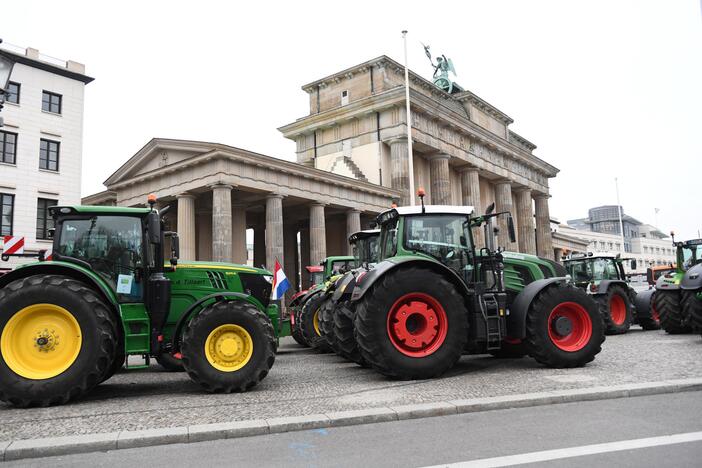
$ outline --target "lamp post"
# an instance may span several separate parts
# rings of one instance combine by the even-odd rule
[[[0,111],[2,110],[5,101],[5,97],[11,74],[15,61],[8,57],[0,53]],[[0,115],[0,126],[1,128],[4,124],[3,118]],[[0,39],[0,43],[2,43],[2,39]]]

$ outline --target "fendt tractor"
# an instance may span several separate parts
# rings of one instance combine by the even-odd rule
[[[519,349],[545,365],[556,368],[581,366],[593,360],[605,338],[603,320],[594,301],[583,291],[569,284],[562,268],[563,276],[539,279],[530,273],[541,268],[531,262],[531,256],[516,254],[506,255],[494,246],[493,218],[504,215],[511,242],[515,239],[514,227],[510,212],[493,213],[494,203],[483,216],[474,216],[472,206],[424,206],[421,192],[422,205],[391,209],[379,215],[381,259],[373,268],[357,276],[351,300],[357,303],[354,321],[356,341],[363,360],[385,376],[403,379],[424,379],[439,376],[451,368],[465,351],[484,353]],[[471,229],[483,225],[486,230],[486,247],[476,250]]]
[[[636,291],[628,285],[624,268],[624,260],[619,256],[594,255],[589,253],[585,255],[572,256],[564,261],[564,265],[574,284],[590,294],[597,303],[605,324],[605,333],[610,334],[619,334],[626,333],[632,324],[638,324],[645,330],[655,330],[660,328],[660,322],[654,308],[648,307],[636,307]],[[636,260],[630,259],[630,266],[631,270],[636,270]]]
[[[702,239],[697,239],[680,242],[675,242],[674,233],[670,232],[676,249],[676,265],[674,270],[660,276],[656,282],[654,301],[655,307],[659,315],[662,328],[670,334],[688,333],[696,329],[702,329]]]
[[[272,274],[265,270],[224,263],[178,262],[179,246],[177,233],[165,230],[162,216],[169,210],[154,210],[155,197],[150,196],[148,208],[84,206],[57,206],[49,209],[55,223],[52,260],[26,264],[0,277],[0,399],[20,407],[62,404],[79,397],[110,377],[134,355],[148,359],[154,357],[167,368],[176,369],[182,365],[192,379],[209,392],[245,391],[260,382],[268,373],[274,362],[277,345],[276,334],[284,333],[286,324],[280,321],[278,304],[270,302]],[[170,262],[166,266],[164,248],[167,242],[170,246]]]
[[[318,292],[323,289],[330,278],[348,270],[352,268],[354,263],[354,256],[330,256],[323,259],[319,265],[307,266],[306,268],[310,276],[309,288],[294,294],[288,306],[291,325],[291,333],[294,339],[300,344],[307,347],[314,346],[310,343],[310,339],[316,343],[321,344],[318,340],[318,335],[304,336],[302,330],[302,310],[309,300],[316,297]]]

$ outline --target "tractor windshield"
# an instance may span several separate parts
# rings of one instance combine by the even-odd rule
[[[108,282],[123,300],[136,299],[141,297],[141,288],[135,279],[136,270],[143,265],[142,232],[142,220],[136,217],[120,216],[95,216],[90,218],[66,219],[61,222],[56,253],[87,262],[95,272]]]
[[[395,256],[397,252],[397,226],[399,218],[395,216],[386,220],[381,224],[380,245],[379,244],[380,251],[378,261]]]
[[[462,270],[464,266],[471,264],[472,246],[470,241],[469,224],[465,215],[456,215],[452,214],[444,215],[431,215],[410,216],[406,218],[404,232],[404,246],[406,250],[425,253],[437,259],[443,263],[450,264],[458,270]]]
[[[698,263],[702,262],[702,245],[691,245],[683,247],[683,261],[682,265],[684,270],[686,271],[693,266]]]
[[[611,259],[601,258],[589,258],[587,259],[569,261],[567,268],[568,272],[575,283],[594,281],[611,280],[620,279],[615,262]]]
[[[377,235],[359,239],[353,245],[353,254],[357,268],[366,263],[374,263],[378,261],[379,247],[379,239]]]

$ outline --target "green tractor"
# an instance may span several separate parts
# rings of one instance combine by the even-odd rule
[[[24,265],[0,277],[0,399],[20,407],[62,404],[79,397],[110,377],[134,356],[144,358],[144,368],[154,356],[166,369],[177,370],[182,366],[192,379],[209,392],[225,393],[249,390],[266,376],[274,362],[278,335],[287,333],[287,324],[280,321],[279,306],[270,302],[272,274],[265,270],[224,263],[178,262],[179,243],[176,232],[166,231],[162,217],[169,209],[154,210],[155,197],[149,197],[150,208],[83,206],[59,206],[49,208],[56,225],[51,259]],[[166,266],[164,248],[168,241],[170,245],[170,262]]]
[[[353,267],[354,261],[354,256],[330,256],[322,260],[319,265],[306,267],[310,275],[310,287],[297,293],[293,296],[289,305],[291,321],[291,334],[296,341],[303,346],[317,348],[321,351],[329,351],[319,333],[318,299],[320,294],[325,288],[330,278],[335,277]]]
[[[660,276],[656,282],[654,301],[655,307],[659,315],[662,328],[668,333],[672,334],[689,333],[695,328],[702,328],[702,239],[697,239],[680,242],[675,242],[674,233],[670,232],[676,249],[676,266],[674,270]]]
[[[605,324],[605,333],[610,334],[619,334],[626,333],[632,324],[638,323],[644,330],[655,330],[660,328],[659,318],[652,307],[637,307],[637,294],[628,284],[624,270],[624,260],[619,256],[594,255],[589,253],[585,255],[572,256],[564,261],[566,269],[574,284],[591,295],[598,305]],[[630,266],[632,270],[636,269],[636,260],[630,259]]]
[[[350,302],[355,303],[354,332],[360,354],[364,361],[384,375],[402,379],[423,379],[437,377],[451,368],[464,352],[521,355],[528,354],[544,365],[559,368],[582,366],[594,359],[605,339],[603,320],[594,301],[583,291],[569,284],[565,276],[544,278],[545,274],[532,274],[543,267],[529,255],[505,253],[495,248],[493,221],[496,216],[506,216],[510,240],[514,241],[514,225],[509,212],[493,213],[494,203],[483,216],[474,216],[472,206],[425,206],[395,207],[379,215],[381,259],[374,267],[356,277]],[[472,228],[485,225],[487,246],[478,250],[474,247]]]

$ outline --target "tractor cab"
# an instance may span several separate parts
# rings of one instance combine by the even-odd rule
[[[618,256],[602,256],[589,254],[568,257],[564,262],[565,267],[573,282],[577,287],[592,292],[596,292],[600,283],[604,281],[626,281],[626,276],[623,264],[624,260],[631,260],[630,266],[632,270],[636,268],[636,259],[624,259]]]
[[[365,230],[354,233],[348,238],[353,250],[354,267],[358,268],[378,262],[379,250],[379,241],[380,229],[373,229],[371,230]]]

